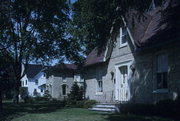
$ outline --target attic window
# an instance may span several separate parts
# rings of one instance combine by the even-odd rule
[[[123,47],[127,45],[127,40],[128,42],[129,38],[128,32],[126,27],[122,27],[121,29],[120,27],[120,47]]]

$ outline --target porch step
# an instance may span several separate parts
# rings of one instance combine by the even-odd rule
[[[94,107],[89,110],[95,111],[108,112],[115,112],[115,109],[107,108],[96,108]]]
[[[94,106],[91,108],[88,109],[94,111],[107,112],[119,112],[119,108],[114,104],[100,103],[102,104],[98,104]]]

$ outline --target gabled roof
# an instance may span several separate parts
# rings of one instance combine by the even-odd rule
[[[41,65],[32,64],[28,64],[25,72],[27,76],[27,78],[34,78],[38,73],[42,71],[44,67]]]
[[[105,50],[103,50],[99,53],[97,46],[96,49],[95,47],[87,57],[85,61],[84,66],[88,66],[103,62],[104,62]]]
[[[126,18],[127,24],[128,29],[129,27],[130,33],[131,35],[135,44],[139,50],[146,48],[149,48],[156,47],[163,44],[174,41],[176,38],[180,38],[180,16],[178,11],[180,11],[180,1],[178,5],[176,0],[172,6],[172,7],[176,7],[176,9],[170,13],[171,12],[166,11],[167,7],[169,3],[167,1],[164,5],[164,7],[157,7],[157,8],[145,13],[141,13],[139,12],[134,10],[130,10],[127,14]],[[103,51],[99,54],[98,53],[98,49],[96,48],[90,53],[86,59],[85,64],[83,65],[88,66],[93,65],[99,63],[104,62],[109,58],[112,51],[113,44],[111,42],[106,49],[107,50]],[[169,17],[171,19],[166,19],[170,16],[177,17],[177,19],[175,18]],[[170,20],[171,22],[173,19],[174,25],[170,24]],[[163,15],[162,10],[164,11],[166,15]]]
[[[53,68],[63,69],[76,70],[77,68],[78,67],[74,64],[58,64],[52,67]]]
[[[147,13],[143,13],[143,16],[145,16],[140,18],[137,16],[134,15],[139,13],[136,11],[132,11],[134,10],[129,11],[128,16],[127,14],[128,27],[132,36],[137,47],[141,49],[143,48],[152,47],[163,44],[163,43],[170,42],[177,38],[178,37],[180,37],[180,25],[179,21],[180,17],[178,12],[177,11],[180,10],[180,8],[175,8],[178,10],[174,11],[168,11],[167,8],[165,8],[159,7],[154,10]],[[171,15],[176,16],[177,14],[177,20],[175,17],[172,22],[172,20],[168,19],[169,16],[173,16]],[[176,26],[174,23],[174,25],[170,22],[177,23]],[[175,4],[171,7],[176,7],[176,4]]]

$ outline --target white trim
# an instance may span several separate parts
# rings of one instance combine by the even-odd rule
[[[120,48],[127,46],[128,44],[127,40],[125,43],[122,43],[122,28],[124,27],[121,27],[120,30],[120,36],[119,40],[120,38],[119,45]],[[128,29],[126,28],[125,26],[126,30]],[[128,32],[127,31],[127,33],[128,33]]]
[[[96,92],[95,96],[96,95],[103,95],[103,92]]]
[[[96,95],[102,95],[103,93],[103,80],[99,80],[97,80],[96,83]],[[101,89],[102,87],[102,91],[98,91],[99,89],[99,82],[101,81],[102,83],[101,87],[102,85]]]
[[[127,26],[127,31],[129,36],[132,43],[136,50],[135,40],[134,42],[134,40],[128,27]]]
[[[129,80],[129,77],[128,79],[130,72],[130,66],[133,61],[132,60],[129,60],[115,64],[116,76],[115,92],[115,100],[118,101],[129,101],[131,97],[130,90],[130,86],[129,89],[129,97],[127,99],[123,100],[120,98],[120,80],[117,80],[120,78],[119,69],[120,67],[127,66],[127,73],[128,75],[127,80]]]
[[[108,49],[108,45],[107,44],[106,48],[103,60],[105,63],[107,54]]]

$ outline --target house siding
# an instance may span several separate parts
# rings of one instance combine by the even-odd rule
[[[113,79],[111,73],[117,74],[116,73],[115,66],[120,63],[128,61],[131,61],[131,65],[135,65],[135,70],[133,70],[129,69],[130,73],[128,76],[128,80],[130,80],[130,89],[131,97],[130,102],[135,103],[155,103],[161,100],[170,99],[176,99],[177,97],[180,93],[180,52],[180,43],[176,42],[175,44],[171,43],[168,45],[158,46],[160,47],[149,49],[143,50],[139,52],[134,52],[135,48],[131,42],[128,42],[128,45],[124,47],[120,48],[119,45],[119,39],[117,37],[117,41],[113,49],[110,59],[106,62],[105,63],[87,67],[85,69],[87,73],[84,73],[84,76],[86,84],[86,98],[96,100],[100,102],[116,102],[114,94],[115,90],[115,83],[117,80],[116,81],[115,74]],[[157,83],[156,78],[156,60],[157,55],[162,53],[167,55],[168,57],[168,92],[156,92]],[[96,91],[96,87],[98,78],[103,78],[102,79],[103,83],[103,94],[99,95],[97,95]],[[104,72],[103,74],[99,75],[101,77],[98,77],[98,73],[101,73],[99,72]]]
[[[111,54],[111,58],[106,62],[102,64],[100,64],[85,68],[86,72],[84,75],[86,86],[86,90],[85,95],[86,93],[86,98],[96,100],[99,102],[115,102],[115,73],[116,75],[115,66],[116,64],[129,60],[133,60],[133,56],[131,52],[131,45],[128,45],[120,48],[119,44],[120,42],[118,37],[117,40],[116,45],[115,45]],[[103,93],[101,94],[97,94],[96,91],[96,87],[98,79],[98,78],[102,78],[103,84]],[[112,79],[112,74],[111,76],[112,71],[114,73],[114,77]],[[98,73],[101,73],[99,76]]]
[[[65,84],[67,85],[66,92],[66,94],[69,94],[71,90],[71,88],[74,82],[74,79],[73,74],[69,73],[71,74],[67,74],[66,72],[66,77],[64,79],[65,80],[67,81],[63,82],[63,80],[62,76],[64,75],[59,74],[61,75],[52,75],[47,78],[46,83],[47,88],[46,88],[49,92],[52,97],[52,98],[56,98],[61,100],[67,97],[67,95],[63,95],[62,92],[62,85]]]

